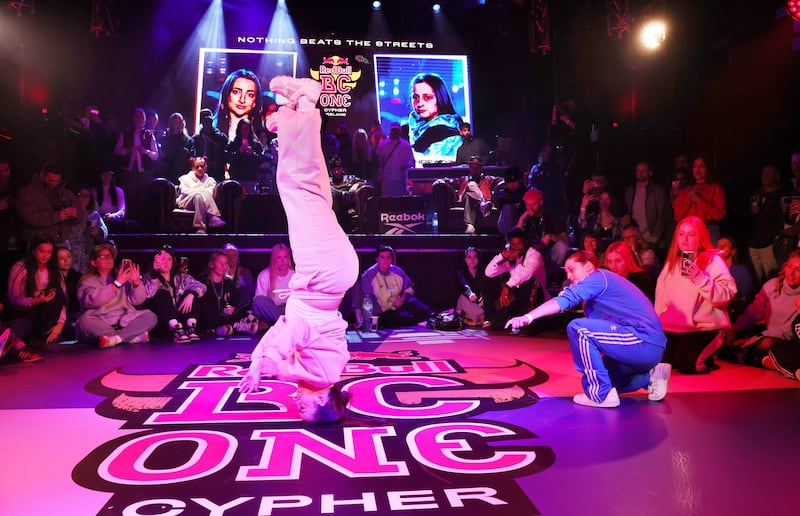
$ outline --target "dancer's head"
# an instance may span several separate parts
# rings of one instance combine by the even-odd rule
[[[295,401],[300,416],[303,421],[314,424],[324,424],[336,422],[343,418],[346,412],[346,408],[351,396],[348,392],[343,392],[336,384],[331,387],[321,391],[310,391],[299,388]]]

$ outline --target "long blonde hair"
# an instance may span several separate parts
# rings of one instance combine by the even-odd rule
[[[269,276],[270,280],[270,289],[274,290],[276,287],[277,275],[276,271],[275,262],[276,251],[285,250],[289,254],[290,264],[290,271],[293,267],[292,264],[292,260],[291,251],[290,247],[283,243],[278,243],[273,246],[270,257],[270,263],[269,268],[270,272]]]

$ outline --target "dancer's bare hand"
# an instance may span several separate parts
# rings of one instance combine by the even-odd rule
[[[505,327],[507,330],[510,326],[513,329],[518,329],[528,325],[531,321],[525,316],[517,316],[519,317],[514,317],[510,319],[506,322]]]
[[[241,380],[239,384],[239,388],[240,392],[245,394],[256,391],[260,384],[260,371],[253,369],[248,369],[248,371],[245,375]]]

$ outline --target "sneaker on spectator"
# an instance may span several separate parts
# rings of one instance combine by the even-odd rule
[[[196,325],[187,325],[185,333],[190,342],[198,342],[201,340],[199,335],[197,331]]]
[[[208,226],[212,228],[223,227],[226,223],[221,217],[215,215],[211,215],[208,222]]]
[[[591,407],[606,408],[611,408],[618,407],[620,403],[619,397],[616,389],[612,388],[604,400],[599,403],[595,402],[583,393],[577,394],[573,397],[573,402],[577,404]]]
[[[5,356],[6,352],[11,348],[11,341],[13,340],[11,334],[11,330],[12,329],[8,328],[0,334],[0,359]]]
[[[100,336],[99,341],[99,349],[105,349],[117,346],[119,344],[122,342],[122,338],[117,335],[110,336]]]
[[[468,234],[475,234],[476,232],[476,230],[473,224],[466,224],[466,228],[465,233]]]
[[[43,357],[26,346],[23,346],[17,350],[17,358],[21,361],[25,363],[33,363],[42,361]]]
[[[648,399],[651,401],[661,401],[666,396],[672,367],[669,363],[658,363],[650,372],[650,382],[648,386]]]
[[[145,343],[149,342],[150,338],[149,333],[146,331],[132,337],[127,341],[130,343]]]
[[[232,335],[234,331],[233,327],[229,324],[225,324],[225,325],[220,326],[217,328],[215,333],[220,336],[227,336]]]
[[[171,329],[172,338],[175,343],[181,344],[188,343],[192,342],[192,341],[187,333],[184,329],[182,325],[178,324]]]

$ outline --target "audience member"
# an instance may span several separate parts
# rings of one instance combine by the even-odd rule
[[[462,164],[469,163],[473,155],[478,156],[482,162],[485,162],[489,156],[489,147],[485,140],[479,138],[475,138],[471,130],[471,124],[467,122],[461,122],[460,127],[461,144],[458,148],[456,154],[456,162]]]
[[[527,187],[537,189],[542,192],[544,200],[544,209],[545,213],[562,216],[568,212],[562,172],[553,155],[553,146],[552,142],[546,142],[540,149],[537,162],[532,166],[528,176]]]
[[[475,247],[468,247],[464,254],[464,262],[457,274],[458,285],[460,292],[456,305],[456,309],[462,311],[468,325],[481,326],[485,320],[484,309],[484,295],[487,281],[484,270],[479,267],[479,253]]]
[[[192,169],[179,178],[179,192],[175,203],[181,208],[194,210],[193,226],[197,233],[205,233],[207,227],[214,228],[224,226],[226,222],[220,218],[220,212],[214,199],[214,194],[217,183],[215,179],[207,174],[207,160],[201,157],[191,159]]]
[[[692,172],[694,179],[694,184],[688,185],[682,188],[673,202],[674,216],[676,220],[682,220],[689,216],[696,216],[703,221],[709,232],[712,245],[715,245],[720,236],[720,223],[726,214],[725,192],[720,184],[712,180],[704,158],[696,158],[693,163]]]
[[[65,288],[66,310],[67,319],[62,334],[65,338],[70,338],[74,337],[74,326],[81,313],[81,308],[78,297],[78,286],[81,276],[81,274],[73,268],[73,255],[69,248],[63,246],[59,246],[55,249],[58,268]]]
[[[145,192],[146,187],[153,178],[153,171],[159,152],[155,135],[145,127],[146,117],[144,110],[136,107],[133,114],[132,124],[120,133],[114,151],[114,155],[119,157],[121,163],[118,170],[120,187],[124,190],[129,207],[129,215],[138,221],[143,214],[146,205]]]
[[[581,238],[581,244],[579,250],[583,250],[588,252],[594,255],[598,259],[598,263],[604,263],[604,253],[600,250],[599,243],[599,237],[594,233],[589,232],[585,232]]]
[[[255,292],[252,304],[252,312],[260,320],[272,325],[276,323],[279,317],[285,314],[286,296],[281,294],[288,292],[290,281],[295,272],[292,263],[290,248],[281,242],[273,246],[271,253],[269,266],[260,272],[257,278]]]
[[[800,250],[790,253],[789,259],[784,263],[778,276],[767,281],[752,301],[734,323],[732,329],[727,332],[726,344],[740,350],[739,359],[746,363],[760,365],[774,343],[778,341],[792,341],[794,333],[794,322],[798,315],[797,305],[800,300]]]
[[[255,294],[256,283],[255,278],[251,270],[245,266],[241,265],[238,248],[232,243],[226,243],[223,247],[222,251],[227,255],[229,267],[226,276],[232,279],[238,295],[238,302],[236,305],[237,312],[250,306]]]
[[[569,250],[568,237],[563,217],[547,214],[543,209],[544,199],[541,191],[531,188],[523,196],[523,201],[526,209],[519,219],[516,226],[524,231],[529,244],[543,255],[548,279],[554,282],[559,282],[562,275],[561,268],[564,264]]]
[[[496,190],[494,196],[494,203],[499,213],[497,225],[499,233],[504,236],[515,226],[525,209],[523,200],[523,196],[526,190],[523,186],[523,179],[521,171],[516,167],[510,167],[504,171],[504,181]]]
[[[224,179],[225,156],[224,152],[228,143],[228,136],[213,125],[213,116],[211,110],[207,109],[201,109],[199,114],[200,122],[200,129],[197,134],[192,136],[189,147],[189,152],[191,156],[197,158],[202,157],[206,159],[209,174],[216,180],[221,181]]]
[[[602,252],[611,242],[619,240],[622,236],[622,227],[620,219],[613,214],[611,209],[612,203],[612,197],[606,190],[596,194],[592,193],[585,194],[581,203],[578,220],[579,226],[583,232],[587,231],[594,234],[599,240],[598,244]],[[589,202],[596,200],[598,205],[598,211],[587,215],[586,210]]]
[[[792,175],[790,179],[792,190],[795,194],[800,192],[800,150],[793,150],[790,154],[790,168]]]
[[[67,243],[73,227],[77,225],[85,225],[86,219],[86,214],[74,193],[67,188],[62,180],[62,171],[51,164],[45,164],[38,173],[33,176],[28,184],[21,189],[17,198],[17,207],[23,229],[23,236],[26,242],[30,242],[34,235],[39,234],[47,235],[56,244],[62,244]]]
[[[408,326],[427,321],[433,313],[426,304],[414,297],[414,284],[404,270],[394,264],[394,249],[387,245],[382,245],[377,248],[376,257],[376,263],[369,268],[361,275],[360,282],[362,296],[369,296],[373,303],[373,314],[379,317],[378,322],[380,328],[392,328]],[[362,323],[364,315],[360,307],[356,307],[357,320]]]
[[[374,184],[376,179],[374,154],[371,148],[366,130],[359,128],[354,133],[352,149],[351,172],[356,176],[365,180],[371,184]]]
[[[0,320],[0,362],[9,357],[13,357],[17,360],[24,363],[33,363],[42,361],[43,357],[28,347],[23,340],[21,333],[30,331],[30,322],[23,319],[7,320]],[[0,301],[0,314],[3,314],[4,306]]]
[[[116,185],[116,179],[113,171],[106,169],[101,172],[99,187],[94,190],[94,197],[98,205],[97,209],[111,234],[126,230],[129,223],[126,219],[126,203],[124,191],[120,187]]]
[[[501,329],[509,318],[526,313],[542,301],[550,298],[544,261],[540,252],[528,243],[525,232],[517,227],[508,232],[506,248],[491,259],[485,270],[486,278],[498,278],[497,282],[489,282],[484,293],[485,327],[489,329]]]
[[[731,327],[727,307],[737,292],[735,282],[724,262],[712,245],[707,227],[700,217],[690,216],[681,220],[678,224],[661,273],[658,278],[656,286],[655,308],[667,337],[667,346],[663,359],[685,374],[703,373],[718,369],[712,357],[722,343],[724,337],[719,332]]]
[[[760,175],[760,185],[750,198],[749,212],[752,216],[748,240],[749,254],[758,283],[762,284],[772,277],[779,268],[773,248],[774,239],[783,229],[783,214],[781,198],[790,195],[789,189],[782,184],[779,170],[775,165],[767,164],[762,169]]]
[[[661,269],[659,260],[656,254],[648,245],[644,240],[638,227],[634,226],[629,226],[623,229],[622,235],[622,239],[631,249],[638,264],[648,273],[654,278],[658,276]]]
[[[630,247],[624,241],[615,241],[608,246],[604,254],[604,263],[607,268],[613,272],[625,278],[632,283],[647,296],[651,303],[654,303],[655,297],[655,279],[638,264]]]
[[[83,313],[75,325],[81,340],[92,343],[97,342],[101,349],[113,347],[123,342],[134,343],[149,342],[149,332],[157,325],[157,317],[151,310],[135,308],[147,301],[147,295],[140,272],[139,265],[129,260],[123,260],[121,270],[115,270],[116,248],[111,242],[95,245],[90,254],[90,263],[87,271],[80,280],[78,288],[78,297]]]
[[[737,244],[733,238],[728,236],[722,236],[719,240],[717,246],[721,257],[728,268],[735,282],[736,288],[736,294],[729,305],[728,310],[732,321],[735,321],[736,318],[753,299],[761,284],[756,282],[755,276],[750,266],[740,258]]]
[[[8,161],[0,156],[0,271],[8,270],[13,262],[20,258],[22,251],[21,247],[23,243],[18,219],[16,202],[17,194],[12,181],[11,165]],[[7,278],[6,274],[0,274],[0,292],[5,292],[7,288]]]
[[[666,396],[672,366],[660,362],[664,353],[665,338],[659,320],[645,296],[629,282],[613,273],[600,269],[595,256],[579,250],[569,257],[565,265],[567,277],[571,284],[555,297],[528,313],[510,320],[506,326],[518,329],[541,317],[553,315],[582,303],[586,317],[572,320],[566,327],[575,367],[582,375],[583,392],[572,397],[574,403],[591,407],[612,408],[620,405],[619,394],[647,388],[649,401],[661,401]]]
[[[380,195],[384,197],[397,196],[402,196],[406,194],[407,178],[407,170],[415,165],[414,156],[410,144],[400,137],[401,127],[399,123],[393,122],[390,128],[389,138],[382,141],[378,146],[376,151],[378,166],[378,183]]]
[[[75,193],[82,208],[86,214],[86,224],[74,225],[69,238],[69,243],[73,258],[73,266],[75,270],[82,274],[86,271],[89,264],[89,255],[94,246],[108,239],[108,229],[97,209],[97,205],[88,186],[79,184],[76,188]]]
[[[198,328],[201,332],[214,333],[221,336],[233,335],[234,329],[233,324],[241,318],[241,313],[235,310],[239,303],[237,290],[233,279],[227,276],[229,265],[228,256],[222,251],[211,251],[205,283],[206,293],[197,300]]]
[[[461,185],[457,195],[458,203],[462,205],[464,209],[464,221],[466,228],[465,233],[475,234],[475,225],[480,212],[480,216],[487,216],[492,206],[491,202],[492,196],[492,186],[489,178],[483,174],[483,165],[480,156],[471,156],[469,159],[469,174],[461,179]]]
[[[185,119],[181,113],[175,112],[170,115],[166,132],[161,143],[160,173],[164,177],[173,182],[177,182],[179,176],[184,173],[186,165],[190,156],[191,139],[187,132]]]
[[[197,330],[197,310],[196,301],[206,293],[206,286],[197,280],[188,273],[180,271],[180,264],[173,249],[166,244],[156,251],[154,257],[150,274],[144,278],[147,300],[145,306],[155,313],[158,321],[154,333],[158,335],[171,335],[174,342],[179,343],[195,342],[200,340]]]
[[[67,319],[65,287],[60,275],[54,251],[55,246],[52,238],[46,235],[36,235],[29,241],[29,250],[24,259],[12,265],[9,275],[8,309],[12,318],[25,317],[31,322],[33,339],[42,339],[49,344],[57,341],[60,337]]]
[[[653,172],[648,162],[643,161],[636,164],[635,171],[635,183],[627,187],[624,195],[625,209],[626,214],[623,218],[623,226],[633,223],[638,227],[645,242],[654,248],[665,248],[668,243],[666,241],[667,231],[673,219],[672,204],[664,188],[652,181]]]

